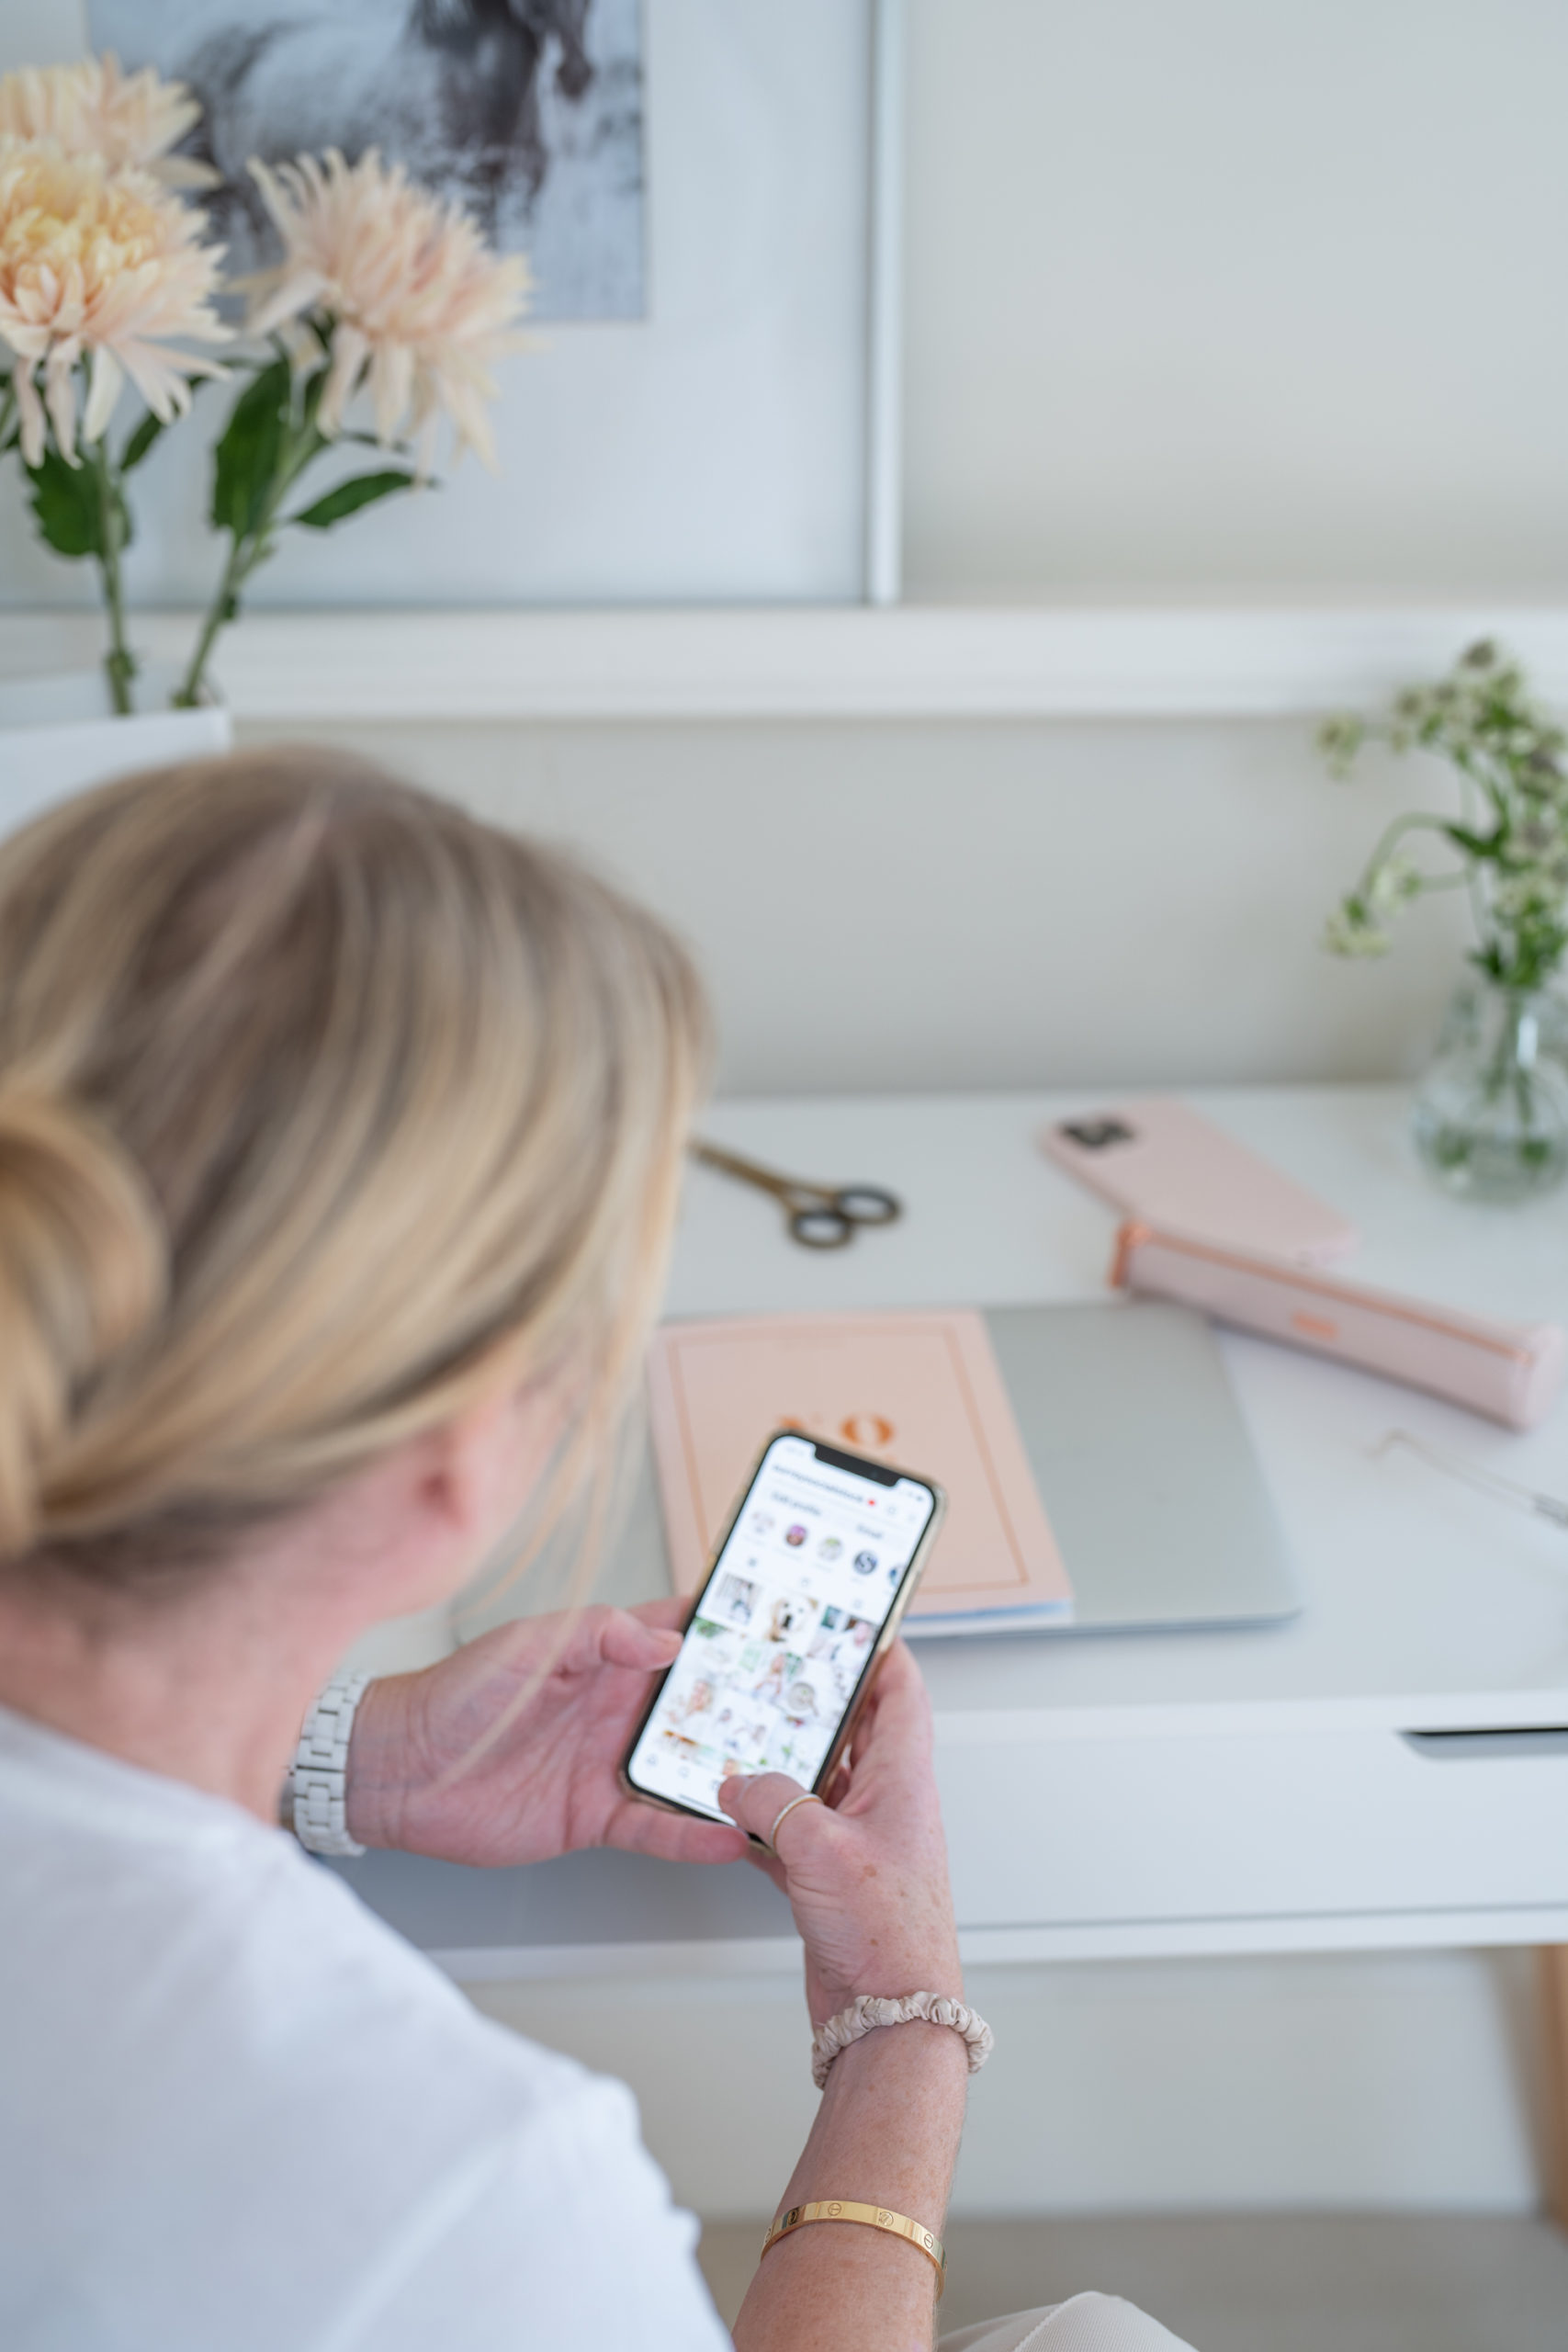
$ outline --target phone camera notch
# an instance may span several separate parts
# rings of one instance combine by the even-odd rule
[[[1107,1117],[1064,1123],[1059,1131],[1086,1149],[1096,1151],[1135,1140],[1135,1131],[1115,1118]]]

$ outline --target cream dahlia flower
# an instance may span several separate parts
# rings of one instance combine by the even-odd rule
[[[194,188],[215,186],[220,175],[207,165],[168,153],[199,118],[201,109],[184,84],[164,82],[150,66],[127,77],[112,53],[67,64],[18,70],[0,76],[0,136],[51,140],[69,154],[98,154],[112,169],[127,165],[143,168],[165,186]]]
[[[62,456],[74,461],[76,435],[75,365],[84,356],[90,362],[90,386],[82,429],[88,441],[100,438],[127,375],[152,412],[164,422],[189,407],[188,376],[222,374],[217,362],[167,347],[177,341],[220,342],[229,334],[209,307],[222,248],[200,244],[200,219],[140,169],[112,170],[96,154],[69,154],[51,141],[0,137],[0,343],[9,346],[24,459],[36,466],[45,453],[46,410]]]
[[[340,430],[347,403],[362,384],[370,396],[378,438],[387,445],[409,433],[420,444],[419,469],[427,471],[441,412],[450,417],[459,442],[494,470],[493,441],[484,402],[496,395],[491,364],[524,341],[513,329],[525,309],[532,280],[523,257],[493,255],[463,210],[411,184],[401,164],[388,167],[373,149],[351,167],[336,150],[270,169],[255,161],[250,165],[286,249],[282,265],[254,281],[249,330],[265,334],[317,311],[333,320],[331,367],[318,413],[322,432]]]

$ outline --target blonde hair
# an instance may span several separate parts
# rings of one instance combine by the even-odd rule
[[[691,962],[663,927],[561,856],[486,826],[354,759],[304,749],[250,752],[131,776],[57,809],[0,847],[0,1560],[56,1559],[118,1576],[220,1556],[240,1531],[299,1509],[402,1441],[442,1423],[503,1381],[567,1380],[578,1407],[580,1451],[602,1442],[635,1371],[661,1278],[686,1125],[705,1066],[706,1016]]]

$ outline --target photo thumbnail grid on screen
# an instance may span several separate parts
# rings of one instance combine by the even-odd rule
[[[768,1462],[733,1530],[688,1631],[687,1640],[634,1755],[634,1773],[640,1786],[716,1814],[718,1784],[736,1771],[780,1770],[808,1785],[820,1770],[873,1654],[931,1509],[929,1491],[901,1479],[894,1491],[870,1495],[859,1477],[814,1476],[786,1454]]]

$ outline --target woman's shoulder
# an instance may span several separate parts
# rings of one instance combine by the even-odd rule
[[[0,2057],[8,2092],[0,2139],[28,2152],[0,2232],[0,2321],[11,2290],[43,2297],[123,2293],[125,2247],[134,2245],[142,2337],[184,2352],[204,2279],[226,2308],[223,2341],[235,2351],[303,2338],[300,2324],[343,2296],[397,2292],[400,2314],[430,2298],[476,2346],[513,2338],[520,2312],[550,2306],[569,2339],[589,2347],[616,2340],[620,2300],[638,2269],[682,2331],[649,2342],[717,2343],[691,2259],[692,2228],[642,2147],[630,2093],[481,2017],[453,1984],[366,1907],[341,1876],[306,1857],[284,1832],[83,1774],[84,1804],[0,1805],[0,1849],[27,1882],[17,1932],[0,1944]],[[618,2213],[619,2250],[607,2252],[596,2216]],[[398,2329],[389,2344],[433,2342]]]
[[[558,2129],[581,2117],[614,2115],[636,2137],[636,2109],[625,2089],[480,2015],[452,1979],[367,1906],[353,1885],[353,1865],[344,1873],[309,1859],[282,1838],[276,1894],[247,1935],[242,1997],[276,2001],[288,2020],[288,2039],[299,2038],[334,2077],[363,2071],[378,2081],[418,2076],[439,2083],[442,2100],[454,2098],[495,2118]]]
[[[582,2098],[594,2110],[605,2102],[583,2070],[482,2019],[451,1982],[378,1918],[335,1872],[305,1854],[289,1835],[201,1792],[138,1770],[0,1711],[0,1872],[17,1902],[0,1951],[0,2020],[28,2019],[25,2047],[6,2054],[37,2078],[46,2106],[64,2052],[73,2052],[72,2076],[109,2120],[118,2086],[138,2094],[141,2071],[161,2060],[195,2108],[219,2084],[231,2116],[254,2097],[324,2108],[335,2095],[364,2114],[401,2100],[461,2132],[547,2120]],[[126,2068],[127,2018],[132,2018],[137,2067]]]

